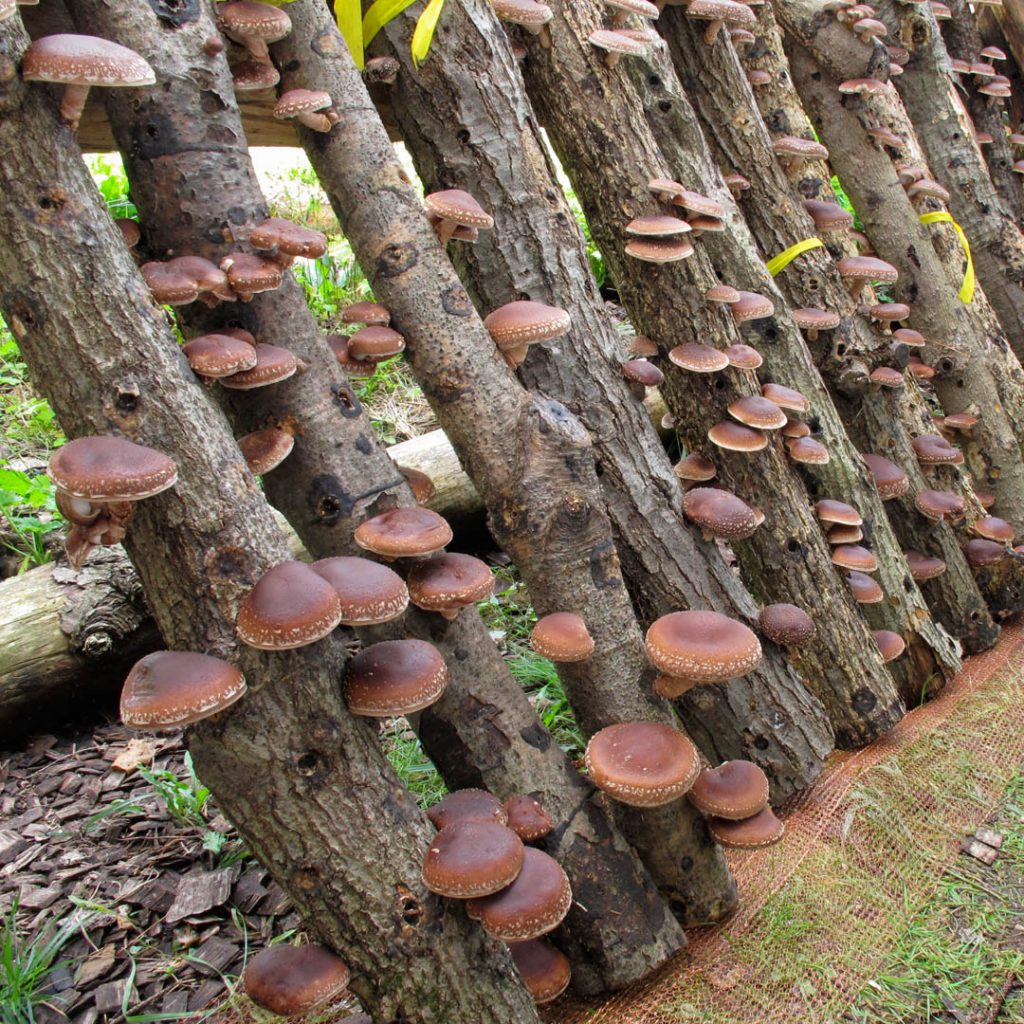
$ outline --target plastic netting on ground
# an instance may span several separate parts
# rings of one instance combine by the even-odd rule
[[[729,857],[741,892],[741,909],[723,926],[691,931],[689,948],[650,978],[599,1005],[568,1002],[551,1007],[544,1017],[553,1024],[812,1024],[833,1024],[853,1001],[958,852],[960,841],[988,815],[1024,756],[1024,624],[1007,624],[997,649],[969,659],[964,670],[934,701],[912,712],[880,741],[854,754],[836,755],[817,782],[782,811],[788,827],[783,842],[767,850]]]

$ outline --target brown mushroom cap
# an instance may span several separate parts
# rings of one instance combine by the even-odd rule
[[[436,488],[430,476],[421,470],[396,463],[396,467],[405,479],[412,492],[414,498],[419,505],[426,505],[436,496]]]
[[[787,418],[787,422],[781,429],[782,437],[792,439],[810,436],[811,432],[810,427],[805,422],[792,418]]]
[[[909,489],[909,479],[902,469],[884,457],[872,454],[862,454],[863,459],[869,470],[880,498],[884,501],[904,495]]]
[[[257,354],[254,348],[245,342],[230,336],[214,333],[196,337],[185,344],[182,349],[193,371],[202,376],[213,378],[223,377],[253,368],[257,361]]]
[[[280,80],[280,74],[272,64],[261,60],[247,59],[231,67],[233,87],[236,93],[261,91],[273,88]]]
[[[758,526],[758,519],[752,507],[732,493],[718,488],[694,487],[687,491],[683,500],[683,513],[703,530],[706,536],[728,539],[743,539],[751,536]]]
[[[725,351],[730,366],[742,369],[755,370],[763,364],[763,358],[758,350],[747,344],[738,343],[729,346]]]
[[[398,355],[405,349],[405,339],[401,334],[387,326],[370,325],[356,331],[347,338],[347,355],[356,360],[376,363]]]
[[[503,805],[499,799],[485,790],[474,788],[466,788],[451,792],[426,810],[427,817],[438,830],[450,825],[468,822],[496,823],[505,826],[508,822],[508,816]]]
[[[1014,528],[1010,523],[1000,517],[986,516],[975,520],[971,525],[971,531],[980,537],[1005,544],[1012,544],[1014,539]]]
[[[761,430],[770,430],[779,429],[786,424],[787,418],[782,410],[775,402],[761,396],[744,396],[731,403],[728,407],[729,414],[744,425]]]
[[[428,194],[424,199],[424,204],[429,212],[442,219],[461,226],[488,229],[493,228],[493,217],[486,212],[472,195],[461,189],[451,189]]]
[[[344,323],[353,324],[358,323],[370,326],[389,326],[391,317],[388,310],[375,302],[366,301],[350,304],[341,311],[341,318]]]
[[[374,625],[390,621],[400,616],[408,605],[409,595],[406,585],[400,576],[388,567],[365,558],[349,556],[337,556],[319,560],[311,564],[312,570],[330,584],[337,593],[342,605],[342,624],[352,626]]]
[[[448,523],[437,513],[425,508],[399,508],[373,517],[365,521],[354,531],[353,538],[360,547],[390,559],[414,557],[421,558],[441,550],[452,540],[452,530]]]
[[[775,311],[772,300],[760,294],[741,290],[739,300],[730,304],[729,308],[737,324],[773,316]]]
[[[703,770],[686,797],[702,814],[733,820],[744,820],[757,814],[768,805],[769,785],[767,777],[760,767],[747,760],[725,761],[716,768]]]
[[[766,605],[759,614],[759,623],[764,636],[781,646],[796,646],[805,643],[813,637],[816,631],[813,619],[802,609],[795,605],[787,603]]]
[[[668,725],[645,721],[620,723],[604,728],[592,736],[587,745],[585,756],[586,768],[596,786],[615,799],[633,806],[659,806],[679,798],[691,787],[700,771],[700,764],[696,749],[685,735]]]
[[[770,382],[762,385],[762,396],[781,408],[799,412],[807,412],[809,408],[809,401],[802,393],[794,389],[775,383]]]
[[[871,371],[869,378],[871,382],[881,387],[898,388],[904,387],[906,382],[901,371],[895,368],[886,366],[880,366]]]
[[[391,717],[410,714],[434,703],[443,693],[448,681],[448,671],[444,659],[434,646],[422,640],[408,638],[377,643],[363,649],[350,661],[344,685],[345,702],[352,714],[374,717]]]
[[[62,117],[75,129],[84,106],[86,90],[91,86],[114,87],[136,87],[155,84],[154,70],[144,58],[132,50],[111,41],[93,36],[62,33],[40,37],[32,42],[22,57],[21,74],[23,80],[62,84],[68,87],[61,108]]]
[[[432,839],[422,864],[422,881],[431,892],[452,898],[469,899],[493,894],[511,884],[521,871],[525,858],[525,848],[520,838],[508,828],[496,823],[466,822],[441,829]]]
[[[818,230],[844,230],[852,227],[853,221],[852,215],[837,203],[813,199],[804,199],[803,204]]]
[[[989,565],[996,564],[1004,559],[1008,553],[1005,545],[994,541],[982,538],[973,538],[962,547],[969,564],[973,567],[983,567]]]
[[[645,388],[656,387],[664,381],[664,375],[660,369],[645,359],[633,359],[622,364],[623,375],[628,382],[639,385]]]
[[[680,235],[672,238],[631,238],[624,247],[625,254],[637,260],[655,263],[663,263],[672,262],[690,257],[694,252],[693,246],[684,235]]]
[[[270,472],[282,463],[294,448],[294,437],[286,431],[270,427],[246,435],[238,439],[238,445],[251,472],[256,476],[261,476]]]
[[[884,600],[884,593],[880,585],[868,575],[858,571],[853,571],[848,574],[847,581],[856,601],[863,604],[878,603]]]
[[[59,489],[72,496],[95,502],[120,502],[140,500],[157,494],[173,486],[177,480],[177,466],[170,457],[158,451],[115,436],[90,436],[70,441],[52,453],[48,465],[48,476]]]
[[[773,141],[772,148],[776,154],[787,158],[810,159],[817,160],[828,159],[828,151],[825,146],[813,140],[790,136],[783,136]]]
[[[249,243],[254,249],[262,251],[276,250],[285,255],[294,257],[317,258],[326,252],[326,236],[321,232],[310,229],[282,218],[269,218],[250,228]]]
[[[946,571],[946,563],[940,558],[928,556],[913,549],[907,549],[904,553],[913,579],[918,582],[924,582],[941,575]]]
[[[934,520],[947,519],[951,521],[958,520],[965,512],[965,501],[963,497],[955,493],[928,489],[920,492],[914,498],[916,508],[925,516]]]
[[[525,848],[522,868],[514,881],[504,889],[492,895],[475,899],[467,910],[489,934],[505,941],[519,941],[538,938],[556,928],[565,917],[571,907],[572,893],[568,876],[556,860],[543,851],[533,848]]]
[[[907,328],[899,328],[893,332],[893,338],[911,347],[922,347],[928,343],[924,336],[915,330]]]
[[[867,573],[876,571],[878,567],[877,558],[867,549],[861,545],[839,545],[832,550],[832,562],[841,567]]]
[[[498,19],[521,26],[527,31],[535,35],[553,18],[554,14],[550,7],[534,0],[493,0],[494,12]]]
[[[340,993],[349,981],[349,969],[333,952],[320,945],[293,946],[281,943],[263,949],[248,961],[243,974],[243,983],[246,994],[260,1007],[282,1016],[305,1014]]]
[[[125,681],[120,698],[120,713],[122,721],[128,728],[152,731],[176,729],[216,714],[243,696],[246,690],[245,678],[236,667],[217,658],[193,652],[171,651],[157,651],[147,655],[134,664]]]
[[[713,839],[722,846],[735,849],[754,849],[769,846],[781,840],[785,830],[784,823],[777,818],[770,807],[766,807],[757,814],[741,821],[733,821],[720,817],[708,819],[708,827]]]
[[[500,307],[484,318],[484,325],[494,340],[497,347],[503,351],[524,345],[558,338],[566,334],[571,329],[571,317],[565,310],[538,302],[526,300],[519,300]]]
[[[711,373],[725,369],[729,364],[729,358],[727,354],[709,346],[696,343],[685,343],[673,348],[668,354],[670,362],[691,372]]]
[[[586,660],[593,652],[595,644],[581,616],[571,612],[555,612],[547,615],[538,620],[531,633],[530,644],[536,652],[553,661],[565,663]]]
[[[274,290],[280,285],[282,278],[282,267],[273,260],[264,258],[254,253],[232,252],[223,258],[220,263],[220,269],[226,273],[231,287],[241,301],[249,301],[253,295],[263,291]]]
[[[681,480],[688,481],[704,482],[714,478],[717,473],[715,465],[700,452],[692,452],[675,465],[675,473]]]
[[[906,304],[894,302],[877,303],[869,308],[869,313],[872,318],[887,324],[901,321],[910,316],[910,307]]]
[[[633,236],[648,238],[655,238],[670,237],[687,233],[693,230],[687,221],[668,215],[649,215],[636,218],[629,222],[626,227],[626,233]]]
[[[569,960],[557,949],[549,943],[539,940],[532,940],[523,942],[509,943],[509,949],[515,966],[535,1003],[539,1005],[553,1001],[565,991],[570,982],[571,968]]]
[[[313,643],[328,635],[340,624],[342,613],[341,602],[334,588],[308,565],[298,561],[286,561],[275,566],[262,575],[240,604],[237,621],[238,638],[245,644],[262,650],[285,650]]]
[[[408,577],[409,596],[413,604],[425,610],[439,612],[452,619],[461,608],[485,599],[493,593],[494,577],[486,563],[475,557],[460,553],[443,553],[415,564]]]
[[[852,526],[859,526],[863,524],[863,519],[857,509],[846,503],[832,499],[822,499],[815,504],[815,513],[820,521]]]
[[[795,438],[789,438],[785,442],[788,455],[795,462],[816,465],[829,463],[830,456],[826,447],[815,439],[807,436]]]
[[[761,432],[731,421],[722,421],[709,428],[707,437],[717,446],[731,451],[752,452],[764,449],[768,443],[767,435]]]
[[[650,662],[663,673],[704,683],[719,682],[744,675],[758,666],[762,656],[761,645],[755,633],[742,623],[716,612],[704,610],[686,610],[667,614],[656,620],[647,631],[645,645]]]
[[[228,0],[215,5],[217,21],[226,36],[246,47],[255,60],[269,63],[267,44],[284,38],[291,31],[291,21],[286,13],[273,5],[253,0]]]
[[[718,302],[731,304],[739,301],[741,295],[739,291],[733,287],[724,283],[720,283],[709,288],[705,293],[706,300],[710,302]]]
[[[873,630],[872,634],[880,652],[884,663],[896,660],[904,653],[906,645],[902,637],[897,633],[887,630]]]
[[[889,283],[895,282],[898,278],[898,270],[890,264],[876,257],[864,256],[851,256],[838,261],[836,267],[841,277],[847,282],[849,291],[855,297],[867,282],[874,281]]]
[[[551,832],[553,825],[552,819],[536,799],[528,795],[522,794],[509,797],[504,804],[508,827],[517,833],[525,843],[542,838]]]
[[[256,362],[251,368],[219,379],[222,386],[234,390],[248,390],[273,384],[289,379],[298,371],[298,361],[294,353],[278,346],[259,343],[255,346]]]
[[[920,465],[939,465],[943,464],[958,465],[963,464],[964,457],[962,452],[941,435],[921,435],[912,439],[912,445]]]
[[[863,532],[859,526],[835,525],[826,532],[826,539],[830,545],[842,545],[855,544],[859,542],[863,539]]]

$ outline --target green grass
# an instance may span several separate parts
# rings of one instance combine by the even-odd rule
[[[87,911],[79,910],[67,916],[59,923],[32,936],[26,936],[21,932],[18,921],[17,903],[0,924],[0,1024],[34,1024],[36,1008],[47,1004],[46,984],[54,971],[67,963],[59,959],[62,950],[94,915]]]

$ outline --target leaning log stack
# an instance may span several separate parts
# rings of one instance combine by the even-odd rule
[[[446,6],[425,63],[411,59],[412,15],[390,21],[362,75],[326,3],[208,0],[189,6],[57,0],[37,11],[0,3],[0,275],[0,310],[72,441],[51,460],[73,568],[124,542],[166,646],[138,660],[124,685],[121,716],[132,729],[181,729],[220,806],[298,907],[321,946],[254,958],[244,982],[253,1000],[278,1013],[306,1012],[348,985],[375,1021],[521,1024],[567,989],[595,997],[639,980],[686,945],[685,927],[718,922],[740,901],[724,849],[758,849],[783,838],[772,806],[810,786],[831,750],[867,745],[999,635],[998,619],[1024,609],[1024,557],[1012,547],[1024,524],[1024,273],[1022,126],[1011,123],[1014,82],[995,68],[1024,52],[1013,18],[977,18],[967,4],[705,2],[469,0]],[[430,503],[430,476],[394,462],[373,438],[350,380],[395,357],[407,360],[540,617],[530,642],[554,664],[587,747],[583,766],[570,763],[514,680],[473,605],[491,595],[492,577]],[[322,337],[289,267],[324,253],[324,236],[270,216],[250,163],[241,94],[304,147],[376,298],[342,312],[346,332]],[[74,131],[96,123],[95,87],[104,87],[104,120],[123,157],[140,221],[114,225],[86,173]],[[385,760],[373,720],[406,715],[451,792],[425,816]],[[546,143],[559,156],[610,275],[601,294]],[[659,386],[680,451],[674,465],[642,401]],[[292,561],[269,507],[282,513],[314,561]],[[418,198],[391,144],[404,139],[428,194]],[[617,331],[605,299],[618,303],[633,332]]]

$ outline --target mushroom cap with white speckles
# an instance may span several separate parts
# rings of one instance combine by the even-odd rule
[[[156,79],[152,68],[145,59],[134,51],[108,40],[91,36],[64,33],[45,36],[33,42],[25,53],[22,62],[22,78],[27,81],[41,81],[71,85],[126,86],[154,85]]]
[[[708,683],[718,682],[742,676],[756,668],[762,657],[761,645],[755,633],[741,622],[716,612],[705,610],[686,610],[667,614],[656,620],[648,630],[645,642],[649,660],[661,671],[671,675]]]

